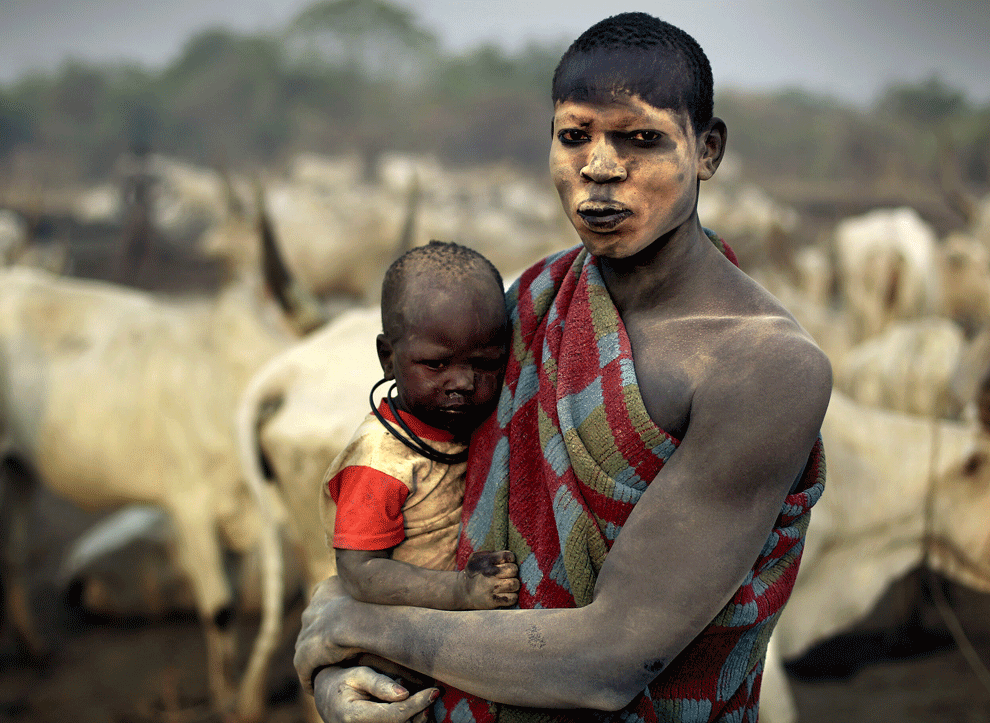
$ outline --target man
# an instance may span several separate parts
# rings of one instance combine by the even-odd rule
[[[364,605],[348,599],[331,580],[318,590],[305,615],[295,657],[301,680],[308,684],[314,671],[318,707],[327,719],[405,720],[428,703],[432,690],[410,696],[367,669],[324,668],[365,650],[435,677],[446,689],[433,713],[447,720],[618,719],[665,721],[756,720],[762,664],[769,634],[793,585],[811,507],[822,491],[825,467],[817,434],[832,390],[829,361],[780,303],[739,270],[717,238],[703,230],[696,213],[699,183],[713,176],[725,151],[726,125],[712,114],[712,74],[701,47],[682,31],[643,13],[625,13],[597,23],[569,47],[555,73],[551,172],[564,208],[584,244],[531,268],[508,296],[513,322],[512,354],[498,411],[472,438],[460,559],[476,549],[510,549],[520,567],[519,610],[450,612]]]

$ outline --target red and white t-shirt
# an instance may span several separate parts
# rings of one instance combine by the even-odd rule
[[[375,550],[393,548],[392,557],[421,567],[443,570],[456,570],[456,549],[464,490],[466,463],[448,465],[422,457],[391,434],[374,415],[369,413],[346,447],[330,466],[322,485],[321,510],[329,546],[342,549]],[[463,450],[467,444],[454,441],[448,432],[431,427],[409,414],[399,411],[404,422],[422,439],[439,451],[452,454]],[[383,399],[378,411],[395,425],[396,421]]]

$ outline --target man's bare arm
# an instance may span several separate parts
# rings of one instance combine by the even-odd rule
[[[680,446],[634,508],[602,567],[592,604],[576,609],[449,613],[413,608],[383,608],[336,597],[328,586],[312,612],[312,625],[329,623],[331,640],[341,647],[369,650],[479,696],[512,704],[541,707],[620,709],[642,690],[710,622],[744,580],[772,528],[789,487],[804,465],[819,430],[831,390],[830,367],[818,349],[795,335],[783,334],[757,346],[741,344],[731,357],[740,359],[700,387],[692,404],[691,422]],[[296,661],[329,653],[321,630],[301,634]]]
[[[388,550],[370,551],[336,549],[337,572],[347,593],[357,601],[390,605],[405,605],[443,610],[464,610],[491,609],[515,604],[518,599],[518,571],[513,554],[508,551],[474,553],[463,571],[439,571],[420,567],[392,559]]]

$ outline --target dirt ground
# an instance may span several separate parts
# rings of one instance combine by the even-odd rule
[[[91,619],[71,611],[52,585],[64,546],[97,518],[45,493],[35,512],[36,548],[32,551],[34,604],[55,650],[44,666],[28,666],[8,629],[0,633],[0,723],[221,723],[208,709],[203,638],[196,620],[188,615],[157,621]],[[931,599],[914,576],[899,583],[858,630],[823,644],[789,667],[802,723],[895,721],[901,723],[984,723],[990,720],[990,695],[952,641]],[[303,723],[291,662],[291,644],[296,630],[289,629],[270,675],[270,723]],[[963,626],[984,661],[990,661],[990,598],[936,580],[944,589]],[[243,621],[240,629],[246,650],[253,633],[253,621]]]

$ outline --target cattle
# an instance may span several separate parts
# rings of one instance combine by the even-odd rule
[[[940,308],[942,291],[937,270],[936,238],[934,232],[912,208],[878,209],[861,216],[845,219],[835,226],[834,237],[837,265],[844,311],[849,315],[856,342],[871,337],[883,330],[892,320],[914,318],[937,312]]]
[[[264,488],[274,485],[285,504],[291,536],[295,539],[304,560],[310,586],[336,572],[333,557],[329,551],[319,509],[320,482],[331,461],[342,450],[370,408],[369,392],[382,373],[375,349],[375,338],[381,327],[379,308],[365,307],[344,312],[325,327],[269,360],[250,380],[238,404],[235,424],[241,461],[248,483]]]
[[[499,268],[523,268],[542,257],[579,241],[563,217],[551,187],[538,185],[513,169],[496,167],[459,170],[444,168],[435,160],[404,154],[384,153],[374,173],[379,180],[365,179],[355,158],[321,158],[308,154],[297,157],[291,164],[289,177],[268,179],[266,209],[282,245],[287,266],[306,289],[323,299],[343,298],[363,304],[377,298],[384,270],[394,257],[396,237],[409,236],[409,246],[425,244],[432,239],[455,241],[480,251]],[[222,257],[239,256],[241,251],[214,239],[209,244],[209,252]]]
[[[344,447],[370,407],[369,396],[372,385],[382,376],[374,341],[381,327],[379,308],[349,309],[302,341],[269,360],[250,380],[237,406],[235,428],[244,476],[257,497],[275,493],[286,511],[286,524],[304,571],[307,598],[316,583],[336,573],[335,560],[329,549],[319,510],[320,483],[329,464]],[[278,621],[272,616],[272,624],[259,633],[256,648],[269,656],[281,637]],[[283,591],[284,583],[271,584],[269,593],[274,601]],[[311,698],[304,704],[310,720],[319,721]]]
[[[953,581],[990,593],[990,531],[985,524],[990,512],[990,433],[971,423],[938,420],[861,405],[837,390],[832,397],[822,430],[828,468],[826,491],[812,512],[804,553],[794,590],[772,636],[768,652],[761,696],[761,722],[791,723],[797,719],[781,662],[808,651],[812,645],[847,629],[866,616],[891,584],[924,562]]]
[[[968,337],[975,336],[990,320],[990,249],[973,235],[961,232],[954,232],[945,238],[939,248],[938,265],[943,291],[942,314],[958,323]]]
[[[10,618],[35,652],[42,646],[23,605],[24,509],[38,480],[83,508],[102,509],[133,503],[153,504],[168,512],[176,531],[178,564],[188,577],[207,639],[211,690],[218,708],[235,711],[242,720],[258,720],[263,707],[262,684],[267,661],[257,647],[237,692],[232,682],[234,661],[231,593],[221,558],[222,542],[234,550],[244,550],[257,538],[270,580],[280,577],[277,530],[270,499],[255,498],[243,481],[231,421],[238,397],[254,370],[297,337],[262,289],[257,275],[234,280],[213,299],[166,299],[100,282],[63,278],[33,269],[13,268],[0,271],[0,452],[7,496],[3,512],[9,519],[14,552],[8,551],[4,583],[14,607]],[[263,628],[278,613],[273,595],[267,594]],[[254,234],[252,230],[235,224],[230,231]]]
[[[962,328],[954,322],[941,317],[928,317],[920,319],[893,323],[880,334],[862,342],[834,360],[835,387],[858,402],[891,410],[924,416],[934,415],[944,418],[960,418],[967,399],[958,396],[952,384],[959,373],[967,343]]]

